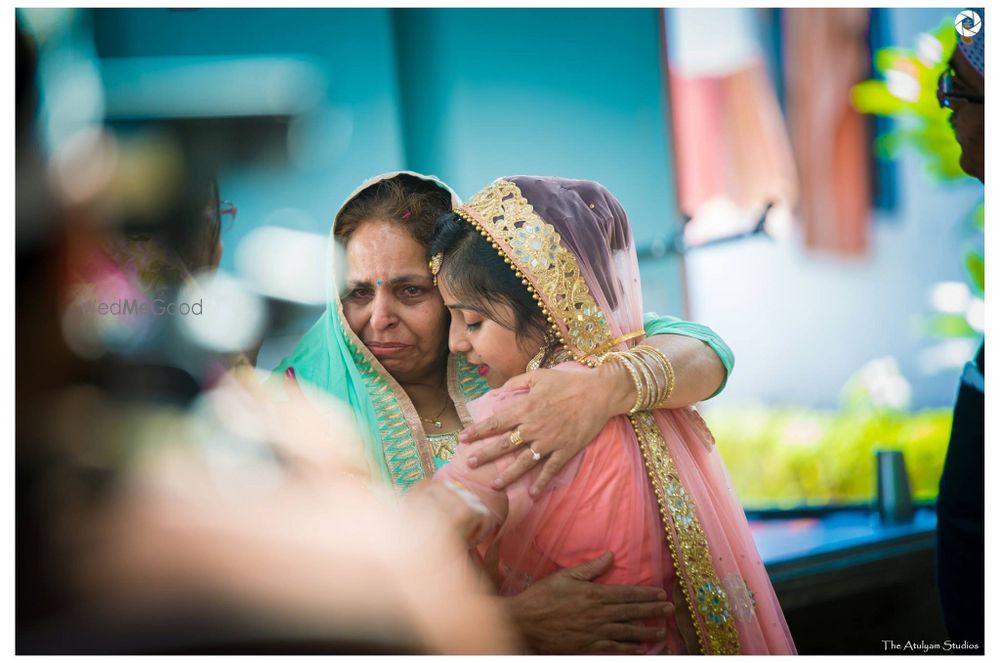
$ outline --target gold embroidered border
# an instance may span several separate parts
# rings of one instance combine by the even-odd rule
[[[655,491],[678,579],[683,580],[693,621],[698,627],[697,632],[702,652],[709,654],[741,654],[741,648],[729,599],[714,567],[704,532],[700,524],[694,502],[683,486],[660,430],[650,412],[640,412],[629,417],[637,436],[649,476]]]
[[[432,452],[416,411],[406,393],[350,329],[338,300],[337,307],[342,333],[365,385],[379,423],[378,436],[381,440],[383,452],[396,492],[404,492],[417,481],[434,474],[435,468]]]
[[[537,214],[514,182],[500,178],[472,197],[465,206],[454,211],[471,223],[497,250],[531,292],[561,343],[580,361],[593,366],[596,360],[589,356],[612,338],[611,331],[603,312],[597,305],[581,275],[576,257],[562,245],[559,233]]]
[[[427,438],[434,458],[445,462],[449,462],[456,452],[458,443],[458,433],[456,432],[441,434],[428,434]]]

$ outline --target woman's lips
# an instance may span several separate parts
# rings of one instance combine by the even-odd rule
[[[480,364],[477,368],[477,370],[480,376],[484,376],[490,371],[490,367],[488,365],[484,364]]]
[[[384,357],[397,355],[412,346],[406,344],[388,343],[376,343],[372,342],[367,344],[370,351],[377,357]]]

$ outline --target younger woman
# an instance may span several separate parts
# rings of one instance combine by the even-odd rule
[[[452,462],[435,475],[474,492],[489,509],[478,552],[502,595],[516,594],[545,576],[609,550],[614,552],[614,565],[599,582],[663,587],[676,601],[676,614],[654,622],[662,627],[662,640],[648,647],[646,653],[789,654],[795,651],[785,620],[709,432],[693,408],[666,410],[655,407],[669,396],[674,381],[669,358],[642,344],[642,306],[636,254],[626,215],[616,199],[598,183],[557,178],[513,177],[498,180],[439,221],[430,243],[431,268],[452,317],[449,339],[451,351],[464,354],[494,388],[511,378],[539,366],[580,373],[611,362],[633,378],[636,393],[603,428],[597,438],[571,460],[538,498],[528,493],[537,468],[501,492],[497,479],[511,456],[472,469],[464,462]],[[523,395],[492,391],[468,404],[471,416],[479,421]],[[470,456],[491,439],[459,447],[458,456]],[[525,444],[517,429],[508,436],[511,446]]]

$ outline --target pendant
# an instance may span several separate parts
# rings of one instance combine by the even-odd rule
[[[442,428],[443,425],[441,421],[439,420],[435,420],[433,424],[435,428],[439,429]]]

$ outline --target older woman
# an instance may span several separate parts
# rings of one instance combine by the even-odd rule
[[[450,355],[447,346],[449,315],[442,302],[426,260],[426,245],[438,217],[461,203],[443,182],[414,173],[398,172],[377,176],[352,193],[335,217],[332,234],[344,251],[332,248],[335,283],[325,313],[305,335],[297,348],[276,370],[332,394],[351,406],[365,435],[368,458],[376,477],[403,492],[452,458],[461,428],[472,423],[464,403],[486,392],[489,366],[472,367],[460,356]],[[537,370],[530,375],[530,393],[513,412],[502,413],[478,425],[468,439],[515,429],[517,433],[488,448],[472,464],[517,449],[520,456],[501,480],[512,481],[546,457],[535,488],[539,489],[615,415],[625,413],[635,398],[634,383],[627,374],[610,367],[571,377],[556,371]],[[553,575],[510,600],[510,609],[530,646],[539,652],[585,652],[597,642],[612,642],[622,652],[635,650],[636,643],[657,640],[656,630],[630,622],[671,612],[664,593],[649,587],[599,586],[587,583],[610,568],[609,555]],[[733,359],[727,348],[709,329],[667,317],[646,322],[647,342],[669,355],[676,373],[676,389],[662,405],[669,408],[685,406],[712,396],[722,388]]]

